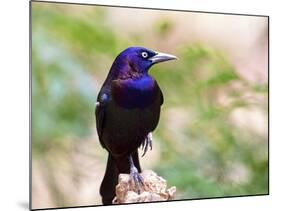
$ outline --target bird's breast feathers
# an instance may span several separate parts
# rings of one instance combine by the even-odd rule
[[[112,81],[111,88],[112,97],[115,102],[120,106],[128,109],[133,108],[144,108],[152,104],[159,94],[159,88],[156,81],[151,77],[147,75],[147,76],[142,77],[137,79],[131,79],[131,78],[123,80],[119,79],[115,80]]]

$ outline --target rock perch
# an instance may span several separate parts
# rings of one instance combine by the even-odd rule
[[[118,183],[116,187],[116,195],[113,200],[113,204],[130,203],[142,202],[161,201],[165,201],[172,200],[174,197],[176,192],[176,188],[177,187],[173,186],[167,189],[167,184],[166,180],[159,176],[154,172],[150,170],[144,170],[140,175],[142,176],[144,183],[144,188],[139,195],[134,185],[130,180],[130,174],[120,174],[118,179]]]

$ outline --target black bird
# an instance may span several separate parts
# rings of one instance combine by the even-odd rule
[[[118,175],[121,173],[129,173],[138,191],[138,193],[143,182],[139,173],[141,171],[137,149],[143,144],[145,154],[149,144],[151,148],[151,133],[156,127],[158,123],[160,114],[160,108],[163,103],[163,95],[155,79],[148,74],[148,71],[151,66],[157,63],[175,59],[177,58],[172,55],[157,52],[141,47],[129,47],[119,54],[113,63],[106,79],[97,97],[96,110],[96,125],[100,143],[108,152],[108,157],[106,171],[100,187],[100,192],[103,204],[111,204],[115,194],[115,187],[118,182]]]

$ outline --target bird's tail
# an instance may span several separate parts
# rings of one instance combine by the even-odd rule
[[[125,173],[129,174],[130,173],[130,169],[129,158],[127,157],[122,158],[114,159],[110,153],[109,152],[107,163],[105,174],[100,187],[100,193],[102,198],[102,202],[104,205],[111,204],[112,204],[112,201],[115,196],[115,188],[118,183],[118,177],[119,173]],[[139,162],[138,151],[136,150],[130,155],[132,155],[135,166],[138,170],[140,173],[141,171],[140,164]]]
[[[112,204],[112,201],[115,195],[115,186],[117,185],[118,181],[118,170],[116,165],[113,159],[112,155],[109,154],[108,157],[106,169],[105,174],[100,187],[100,192],[102,199],[102,203],[106,205],[107,204]]]

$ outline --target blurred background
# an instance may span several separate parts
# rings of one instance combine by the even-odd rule
[[[47,3],[32,2],[32,208],[95,205],[100,205],[99,186],[105,170],[107,153],[99,144],[95,126],[95,117],[94,113],[96,96],[115,58],[121,51],[129,46],[142,46],[159,51],[176,55],[180,60],[155,66],[149,71],[159,83],[164,95],[164,103],[159,124],[154,133],[153,150],[148,152],[141,160],[142,169],[152,169],[168,181],[168,186],[177,186],[176,199],[186,199],[261,194],[268,194],[268,23],[266,17],[244,16],[168,11]]]

